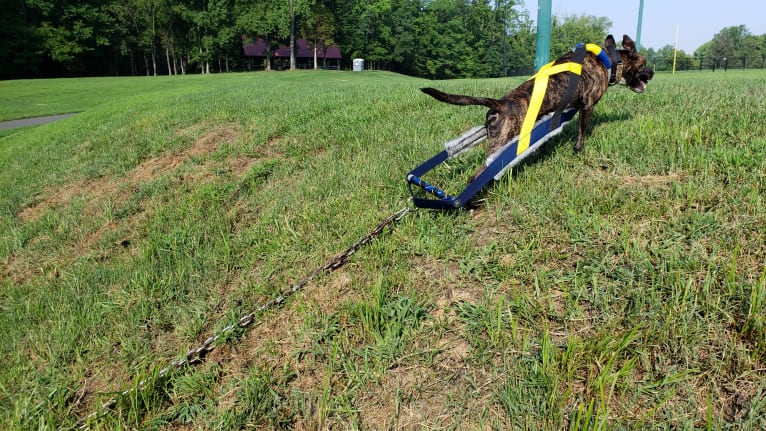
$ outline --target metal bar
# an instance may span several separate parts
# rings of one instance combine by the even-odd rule
[[[446,192],[435,186],[429,183],[421,178],[414,175],[408,175],[407,179],[410,184],[414,184],[418,186],[425,191],[441,199],[455,199]]]
[[[475,146],[486,139],[487,133],[485,126],[475,126],[464,133],[460,136],[444,144],[445,148],[448,153],[450,158],[455,157]]]

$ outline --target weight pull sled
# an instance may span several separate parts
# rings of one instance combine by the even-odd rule
[[[467,131],[460,136],[445,143],[445,149],[411,171],[406,176],[407,185],[416,207],[435,209],[458,209],[464,207],[471,199],[475,195],[493,179],[499,180],[508,169],[517,165],[551,138],[562,132],[564,126],[572,120],[577,110],[576,108],[565,108],[573,96],[578,85],[585,53],[589,52],[597,56],[609,70],[613,65],[620,66],[617,61],[613,64],[608,55],[598,46],[591,44],[578,44],[574,50],[574,54],[570,62],[558,64],[550,63],[544,66],[532,77],[535,81],[529,108],[521,128],[521,133],[497,151],[487,157],[485,163],[486,167],[459,195],[455,196],[424,180],[423,176],[444,162],[458,156],[483,141],[487,136],[486,127],[477,126]],[[569,72],[569,80],[567,92],[557,110],[537,118],[547,86],[548,78],[553,74]],[[435,198],[424,197],[413,186],[418,187]]]
[[[572,108],[561,112],[561,123],[556,129],[549,130],[554,113],[550,113],[542,117],[535,124],[530,136],[530,140],[533,144],[519,152],[519,135],[495,153],[487,157],[486,162],[487,168],[478,176],[458,195],[454,196],[433,185],[422,179],[423,176],[447,160],[458,156],[486,139],[486,129],[482,126],[477,126],[464,133],[459,137],[445,143],[445,149],[408,173],[406,179],[415,206],[422,208],[437,209],[458,209],[464,207],[469,201],[476,194],[493,179],[499,180],[506,171],[519,163],[535,151],[551,138],[559,134],[567,123],[571,121],[577,110]],[[436,198],[418,196],[413,188],[413,184]]]

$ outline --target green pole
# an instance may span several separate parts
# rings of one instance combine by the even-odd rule
[[[640,51],[641,41],[642,21],[644,1],[640,0],[639,10],[638,21],[636,36],[636,40],[635,40],[637,52],[639,49]]]
[[[535,70],[538,70],[550,61],[550,49],[551,27],[551,16],[552,0],[538,0],[537,30],[536,47]]]

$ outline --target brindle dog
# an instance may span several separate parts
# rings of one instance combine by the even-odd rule
[[[421,90],[440,101],[457,105],[482,105],[490,108],[486,115],[485,127],[488,133],[488,154],[494,153],[519,133],[529,104],[535,80],[528,80],[517,88],[500,99],[448,94],[432,88],[422,88]],[[576,92],[567,106],[579,109],[579,124],[577,141],[574,147],[575,152],[580,152],[583,148],[586,129],[594,108],[610,84],[610,72],[599,58],[588,51],[584,58],[581,76]],[[626,86],[637,93],[643,93],[649,81],[653,76],[653,71],[647,68],[645,58],[636,51],[635,43],[629,36],[623,35],[622,49],[615,51],[622,57],[622,76],[617,77],[615,82]],[[550,76],[547,90],[539,112],[539,116],[555,111],[565,96],[569,80],[568,73],[561,73]],[[613,36],[609,35],[605,40],[606,51],[617,48]],[[557,59],[555,64],[567,62],[573,57],[571,52]],[[486,167],[482,167],[471,179],[476,178]]]

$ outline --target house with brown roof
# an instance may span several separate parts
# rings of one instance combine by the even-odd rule
[[[296,61],[296,67],[300,69],[314,69],[315,60],[318,68],[340,70],[340,62],[342,58],[339,47],[336,45],[325,47],[321,44],[315,47],[309,44],[309,42],[301,38],[296,41],[295,53]],[[281,44],[278,48],[269,50],[266,41],[260,37],[254,42],[243,47],[243,57],[249,62],[252,69],[259,70],[265,69],[269,58],[271,61],[271,68],[275,70],[282,70],[289,69],[290,63],[290,50],[288,46]]]

